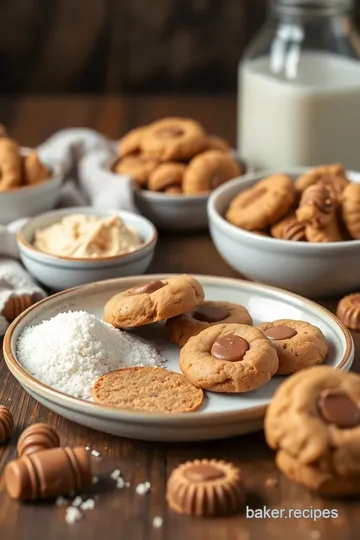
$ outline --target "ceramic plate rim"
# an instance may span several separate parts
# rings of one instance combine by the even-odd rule
[[[222,411],[207,413],[199,411],[188,413],[166,414],[116,409],[73,397],[48,386],[32,376],[23,368],[12,353],[11,343],[14,332],[21,321],[48,301],[59,297],[81,292],[86,294],[87,290],[104,289],[113,284],[119,283],[119,288],[129,282],[133,285],[134,281],[141,283],[145,281],[164,279],[181,275],[182,274],[158,274],[131,276],[100,281],[75,287],[61,291],[41,300],[20,314],[9,327],[4,337],[3,348],[5,361],[9,370],[25,389],[30,388],[31,392],[63,407],[93,416],[112,419],[127,423],[163,425],[163,424],[180,425],[189,427],[201,421],[203,425],[223,420],[228,423],[240,421],[261,419],[265,414],[268,405],[258,405],[246,410]],[[354,344],[350,332],[336,316],[324,307],[308,299],[276,287],[240,279],[198,274],[192,274],[195,278],[200,280],[204,285],[213,283],[217,284],[226,283],[233,286],[240,285],[259,291],[263,290],[271,292],[281,299],[288,297],[300,304],[306,304],[330,319],[337,324],[345,339],[346,346],[342,360],[334,369],[349,370],[354,357]]]

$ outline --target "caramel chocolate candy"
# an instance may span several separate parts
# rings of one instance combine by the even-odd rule
[[[264,332],[267,337],[274,340],[282,340],[289,339],[297,335],[297,331],[292,328],[285,326],[274,326],[270,328],[269,328]]]
[[[142,285],[137,286],[129,290],[128,289],[128,294],[131,295],[146,294],[150,294],[165,286],[165,283],[162,282],[158,280],[154,280],[149,282]]]
[[[335,425],[340,428],[353,428],[360,424],[360,410],[356,403],[346,394],[338,391],[325,390],[320,395],[318,405],[321,415],[325,421]]]
[[[185,463],[176,468],[170,476],[167,485],[167,500],[170,507],[178,513],[199,516],[208,516],[227,515],[238,511],[244,501],[245,491],[240,470],[230,463],[213,459],[209,460],[203,459]]]
[[[58,448],[40,451],[11,462],[5,468],[5,481],[7,490],[11,498],[19,500],[32,501],[39,499],[52,498],[81,490],[91,484],[92,480],[91,462],[85,448]]]
[[[18,441],[17,446],[18,453],[20,457],[44,450],[59,447],[60,445],[60,440],[58,434],[50,425],[39,423],[30,426],[23,431]]]
[[[249,345],[247,341],[241,337],[234,334],[230,334],[225,336],[219,337],[213,344],[211,348],[211,356],[212,356],[220,360],[228,361],[232,362],[241,361],[249,347]]]
[[[227,309],[217,306],[201,305],[196,308],[192,316],[199,321],[212,323],[216,322],[221,321],[228,317],[229,313]]]
[[[7,407],[0,405],[0,444],[2,444],[6,442],[10,437],[13,427],[13,417],[11,413]]]

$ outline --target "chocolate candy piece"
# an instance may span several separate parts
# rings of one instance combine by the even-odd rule
[[[5,481],[7,490],[11,498],[19,500],[32,501],[39,499],[50,498],[75,492],[90,485],[92,481],[92,473],[90,460],[85,448],[58,448],[40,451],[11,462],[5,468]]]
[[[11,413],[7,407],[0,405],[0,444],[2,444],[6,442],[9,438],[11,434],[13,427],[13,417]]]
[[[154,280],[149,282],[142,285],[137,286],[127,291],[129,295],[148,294],[150,294],[165,286],[165,283],[162,282],[158,280]]]
[[[340,428],[351,428],[360,424],[360,410],[356,403],[347,394],[337,391],[325,390],[320,395],[318,403],[318,406],[323,419],[330,423],[335,425]]]
[[[204,464],[198,464],[188,468],[183,474],[191,481],[196,482],[204,482],[214,480],[225,477],[223,470],[212,465]]]
[[[211,355],[217,359],[227,361],[234,362],[242,360],[246,352],[249,348],[249,345],[247,341],[241,337],[233,334],[230,334],[225,336],[219,337],[213,344],[211,348]]]
[[[274,326],[270,328],[269,328],[264,332],[267,337],[271,339],[278,340],[282,340],[289,339],[297,335],[297,331],[292,328],[285,326]]]
[[[44,450],[59,447],[60,445],[60,440],[57,433],[50,425],[39,423],[37,424],[33,424],[23,431],[18,441],[17,446],[18,453],[20,457]]]
[[[203,322],[207,322],[211,323],[221,321],[228,317],[229,313],[227,309],[217,306],[201,305],[196,308],[193,314],[193,317],[198,320]]]

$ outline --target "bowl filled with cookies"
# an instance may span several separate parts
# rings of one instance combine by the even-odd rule
[[[243,167],[234,156],[228,143],[220,137],[207,134],[204,128],[197,121],[187,118],[173,117],[161,119],[146,126],[139,127],[131,131],[121,139],[118,148],[118,154],[110,167],[113,173],[129,176],[133,179],[135,204],[143,215],[149,219],[159,228],[177,230],[206,228],[207,224],[206,206],[208,197],[212,190],[224,183],[243,174]]]
[[[0,224],[7,224],[25,216],[30,217],[51,209],[55,206],[60,194],[62,179],[62,170],[60,164],[42,162],[37,151],[19,146],[17,142],[7,137],[0,137]]]
[[[89,282],[116,277],[144,273],[152,259],[157,241],[157,232],[153,224],[143,217],[126,211],[96,210],[90,207],[81,207],[55,210],[35,217],[22,227],[17,236],[18,245],[22,262],[29,272],[39,281],[55,291]]]
[[[208,211],[211,235],[220,254],[234,269],[249,278],[308,296],[314,297],[339,295],[359,289],[360,262],[360,174],[345,170],[342,165],[334,164],[308,169],[294,169],[280,173],[262,172],[252,173],[218,188],[209,198]]]
[[[333,314],[307,299],[265,285],[234,279],[205,276],[156,274],[121,278],[88,284],[48,297],[20,315],[9,328],[4,341],[5,359],[10,370],[28,392],[44,405],[69,419],[86,426],[112,434],[144,440],[187,441],[213,439],[243,434],[262,428],[266,410],[276,390],[288,376],[305,369],[312,370],[321,363],[338,372],[350,370],[354,355],[354,346],[348,329]]]

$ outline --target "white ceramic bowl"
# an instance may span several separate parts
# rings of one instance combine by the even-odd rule
[[[140,212],[154,223],[159,228],[165,230],[187,230],[202,229],[206,228],[208,223],[206,207],[209,195],[205,194],[192,196],[176,195],[167,195],[163,193],[147,191],[139,188],[135,188],[134,195],[134,200],[136,205]]]
[[[7,224],[18,219],[25,217],[31,217],[52,209],[56,204],[60,194],[61,185],[63,177],[62,168],[60,164],[55,164],[45,163],[52,171],[52,176],[48,181],[32,186],[19,187],[10,191],[0,193],[0,224]],[[30,152],[28,148],[21,148],[22,156]]]
[[[135,275],[144,273],[150,264],[152,259],[157,241],[157,231],[153,224],[141,216],[125,211],[110,210],[102,211],[81,207],[57,210],[43,214],[29,221],[19,232],[17,238],[22,262],[29,272],[39,281],[50,288],[56,290],[61,290],[95,281],[118,277]],[[123,220],[126,226],[136,228],[144,242],[138,249],[130,253],[96,259],[89,258],[85,259],[56,256],[45,253],[37,249],[32,245],[35,231],[46,227],[61,220],[64,216],[75,213],[82,214],[87,214],[105,217],[116,214]]]
[[[219,252],[232,268],[251,279],[279,287],[309,297],[336,296],[360,289],[360,240],[356,240],[322,244],[288,241],[258,235],[241,229],[227,222],[223,216],[231,200],[240,192],[252,186],[261,179],[273,173],[275,171],[265,171],[249,174],[231,181],[215,190],[210,196],[208,204],[208,213],[211,236]],[[295,179],[307,169],[300,168],[283,171]],[[360,173],[349,172],[349,178],[355,182],[360,182]]]

